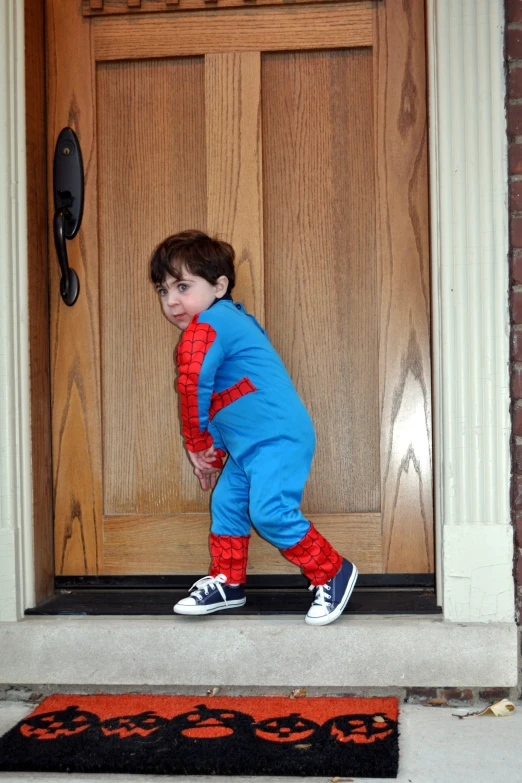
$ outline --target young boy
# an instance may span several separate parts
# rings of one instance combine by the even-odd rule
[[[251,524],[290,561],[299,566],[317,592],[304,621],[313,625],[326,625],[340,616],[352,593],[358,574],[356,566],[340,556],[298,509],[316,445],[312,422],[280,358],[260,324],[230,297],[235,283],[234,248],[197,231],[185,231],[165,239],[153,252],[149,267],[166,319],[184,332],[177,347],[178,384],[185,446],[203,490],[214,489],[211,500],[210,573],[190,587],[191,595],[173,606],[176,614],[199,615],[244,605],[247,558]]]

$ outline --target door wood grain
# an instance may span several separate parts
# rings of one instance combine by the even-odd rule
[[[100,574],[195,573],[208,567],[209,496],[200,490],[183,450],[173,357],[179,334],[163,317],[148,272],[148,259],[157,242],[181,229],[200,228],[233,243],[237,254],[237,297],[266,326],[316,424],[317,450],[302,508],[327,537],[365,573],[430,573],[433,569],[432,459],[425,44],[423,0],[236,8],[201,12],[84,16],[81,0],[47,0],[47,78],[49,168],[58,132],[68,124],[79,136],[85,165],[86,201],[81,231],[67,247],[81,286],[77,305],[67,309],[58,295],[59,274],[53,246],[49,246],[54,533],[56,573],[64,575]],[[290,573],[294,567],[254,534],[250,565],[252,573]]]
[[[377,230],[377,263],[379,272],[380,308],[380,339],[379,372],[380,382],[382,515],[384,571],[402,573],[412,560],[420,572],[433,571],[433,516],[431,374],[430,339],[430,294],[426,88],[424,33],[424,4],[420,2],[396,3],[378,7],[375,17],[375,78]]]

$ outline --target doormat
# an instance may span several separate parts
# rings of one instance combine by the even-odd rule
[[[166,774],[175,775],[280,775],[346,777],[396,777],[398,768],[398,701],[392,698],[298,697],[223,697],[136,695],[100,695],[82,696],[61,694],[48,697],[28,716],[0,738],[0,771]]]

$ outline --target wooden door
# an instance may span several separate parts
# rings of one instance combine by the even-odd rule
[[[208,566],[209,497],[199,489],[182,447],[172,356],[179,333],[163,319],[146,271],[152,248],[168,234],[197,227],[233,243],[238,257],[236,297],[265,324],[315,422],[318,446],[302,507],[321,531],[366,574],[433,572],[429,275],[424,13],[422,0],[283,4],[278,0],[258,0],[256,7],[237,0],[47,0],[49,162],[59,130],[70,125],[80,138],[85,169],[86,200],[81,231],[69,245],[69,257],[80,278],[80,298],[72,308],[61,303],[55,250],[50,246],[55,556],[57,574],[203,574]],[[252,545],[249,573],[296,572],[274,548],[256,537]]]

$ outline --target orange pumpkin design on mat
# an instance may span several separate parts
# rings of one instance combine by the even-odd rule
[[[142,737],[148,736],[167,724],[168,720],[151,711],[145,711],[139,714],[115,717],[104,721],[101,726],[102,731],[105,736],[117,735],[121,738],[125,738],[137,734]]]
[[[291,714],[279,717],[267,719],[256,724],[256,735],[263,739],[274,742],[300,742],[312,736],[319,727],[317,723],[303,717],[298,713],[291,713]]]
[[[393,733],[395,726],[395,722],[381,714],[354,714],[352,715],[342,715],[325,722],[324,727],[328,734],[336,740],[343,743],[368,744],[384,739]]]
[[[20,733],[26,737],[41,740],[57,739],[59,737],[76,735],[100,723],[97,716],[91,712],[79,710],[77,706],[70,706],[63,710],[56,711],[33,715],[26,720],[20,728]]]
[[[252,719],[247,715],[238,711],[223,709],[212,709],[201,703],[192,711],[177,717],[175,721],[183,736],[193,739],[210,739],[230,736],[250,725]]]

